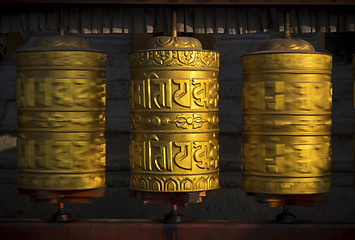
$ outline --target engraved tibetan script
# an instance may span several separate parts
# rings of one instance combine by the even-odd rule
[[[313,111],[317,110],[330,111],[331,107],[332,84],[328,82],[320,82],[316,83],[291,83],[292,88],[290,88],[291,97],[290,97],[289,102],[294,108],[301,110],[306,110]]]
[[[204,169],[217,168],[218,164],[218,159],[219,145],[217,140],[211,140],[213,141],[203,142],[194,142],[194,148],[195,150],[193,154],[193,158],[195,163],[198,168]]]
[[[95,81],[91,85],[89,79],[69,78],[19,78],[17,81],[17,95],[18,107],[82,107],[89,108],[96,105],[101,106],[105,105],[105,79],[94,79]]]
[[[148,74],[144,74],[144,80],[132,80],[130,84],[130,103],[132,110],[137,109],[174,109],[174,107],[192,108],[217,108],[219,103],[219,84],[217,79],[176,78],[172,79],[168,78],[159,78],[156,73],[152,73]]]
[[[176,165],[183,169],[190,170],[192,169],[192,162],[190,158],[191,158],[192,154],[192,142],[175,142],[174,145],[179,148],[180,148],[178,153],[175,156],[175,160],[174,158]]]
[[[329,153],[330,145],[329,143],[319,144],[311,144],[307,145],[303,144],[293,144],[289,145],[281,144],[256,144],[242,143],[242,166],[245,171],[253,171],[261,173],[267,173],[272,174],[276,173],[283,174],[317,174],[329,171],[330,167]]]
[[[285,86],[284,82],[278,82],[251,82],[243,83],[242,88],[243,95],[242,100],[242,105],[244,110],[265,110],[280,111],[285,110]]]
[[[86,169],[96,167],[103,167],[100,156],[104,154],[105,148],[104,143],[100,141],[93,143],[86,141],[79,141],[47,140],[28,140],[20,138],[18,140],[18,160],[20,168],[56,169],[66,169],[70,170],[77,169]]]
[[[219,102],[219,86],[218,81],[214,80],[198,79],[194,79],[193,78],[192,83],[194,87],[192,92],[195,104],[201,107],[217,107]]]
[[[154,101],[156,107],[159,108],[164,107],[168,108],[172,108],[172,92],[171,79],[152,79],[151,83],[152,83],[153,87],[155,85],[159,86],[158,90],[153,92],[152,97]]]
[[[218,168],[219,153],[218,155],[219,148],[218,141],[215,140],[203,142],[183,141],[160,141],[156,135],[145,135],[145,141],[131,141],[131,168],[135,169],[136,166],[146,171],[176,171],[175,167],[182,169],[189,170],[193,169],[194,165],[201,169]]]
[[[133,170],[135,164],[144,170],[149,170],[151,171],[157,169],[158,171],[162,171],[162,169],[170,171],[173,171],[172,160],[172,141],[159,141],[159,138],[155,135],[145,135],[145,141],[131,141],[131,166]]]
[[[174,79],[173,82],[174,84],[178,85],[178,89],[174,94],[174,101],[178,104],[184,107],[191,107],[191,80],[189,79]]]

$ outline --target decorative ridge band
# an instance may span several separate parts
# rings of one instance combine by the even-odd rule
[[[202,51],[190,50],[152,50],[146,51],[134,52],[130,54],[130,58],[129,60],[131,69],[135,68],[148,67],[168,67],[177,66],[196,67],[215,68],[219,68],[219,53],[214,51],[208,51],[200,50]]]

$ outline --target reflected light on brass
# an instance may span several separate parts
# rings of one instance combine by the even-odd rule
[[[90,48],[88,42],[81,38],[70,36],[58,36],[40,39],[32,49],[17,51],[17,79],[18,133],[17,153],[18,175],[17,183],[22,193],[29,194],[36,200],[47,200],[66,197],[76,199],[101,196],[104,191],[105,179],[106,148],[104,135],[105,125],[106,83],[105,76],[106,54]]]
[[[131,125],[130,160],[131,167],[130,188],[135,195],[134,197],[142,198],[145,203],[175,203],[183,206],[188,202],[199,202],[210,192],[219,188],[219,146],[218,127],[219,83],[218,78],[219,52],[203,50],[200,42],[196,39],[188,37],[176,37],[176,33],[171,37],[165,36],[152,38],[148,43],[146,50],[130,53],[130,72],[131,76],[130,87]]]
[[[315,52],[313,47],[306,41],[288,38],[290,29],[286,29],[286,38],[270,40],[261,46],[258,52],[253,53],[242,56],[243,83],[242,88],[243,131],[242,152],[242,190],[257,196],[260,201],[266,201],[272,206],[277,206],[285,204],[304,205],[310,205],[321,198],[321,194],[330,191],[331,143],[330,144],[331,124],[332,90],[331,78],[332,58],[329,54]]]

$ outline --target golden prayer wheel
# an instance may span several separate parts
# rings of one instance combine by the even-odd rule
[[[105,76],[106,53],[91,49],[88,42],[81,38],[69,36],[57,36],[49,37],[37,41],[34,48],[17,52],[17,84],[18,130],[17,155],[18,173],[17,183],[22,193],[29,194],[36,200],[47,200],[59,198],[69,198],[78,199],[102,196],[105,185],[105,173],[106,151],[104,134],[105,126],[106,83]]]
[[[255,195],[262,201],[267,201],[272,207],[285,204],[301,205],[310,205],[321,198],[321,194],[330,191],[331,143],[330,144],[331,124],[332,90],[331,78],[332,58],[330,54],[315,52],[313,47],[306,41],[287,38],[290,32],[286,31],[284,39],[273,39],[263,44],[257,52],[242,56],[243,83],[242,88],[243,131],[242,152],[242,190]]]
[[[196,39],[188,37],[164,36],[152,38],[148,43],[145,50],[130,53],[130,72],[131,76],[130,89],[131,125],[130,160],[131,169],[130,188],[135,193],[135,197],[146,199],[145,202],[152,203],[164,203],[165,193],[171,204],[171,193],[181,200],[180,205],[188,203],[201,201],[205,194],[219,188],[219,146],[218,127],[219,83],[218,78],[219,52],[203,50],[200,42]],[[182,193],[197,193],[195,200],[191,200]],[[152,196],[156,201],[152,199],[148,200]]]

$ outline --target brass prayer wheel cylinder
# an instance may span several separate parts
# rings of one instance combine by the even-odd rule
[[[131,76],[130,87],[131,125],[130,160],[131,169],[130,190],[156,192],[188,192],[213,190],[219,188],[219,146],[218,127],[219,83],[218,78],[219,52],[203,50],[201,44],[197,39],[185,37],[164,37],[151,38],[146,50],[130,53],[130,72]]]
[[[106,54],[97,50],[91,49],[88,42],[81,38],[69,36],[58,36],[45,38],[37,41],[34,48],[17,52],[17,81],[18,131],[17,154],[18,176],[17,183],[20,188],[39,190],[85,190],[105,187],[106,144],[104,136],[105,124],[106,84],[105,76]]]
[[[251,193],[276,194],[318,194],[328,192],[330,188],[331,147],[330,138],[331,128],[332,88],[331,80],[332,58],[330,54],[315,52],[313,47],[307,41],[291,39],[275,39],[269,41],[260,47],[260,51],[242,56],[243,83],[242,88],[243,133],[242,150],[242,190]]]

